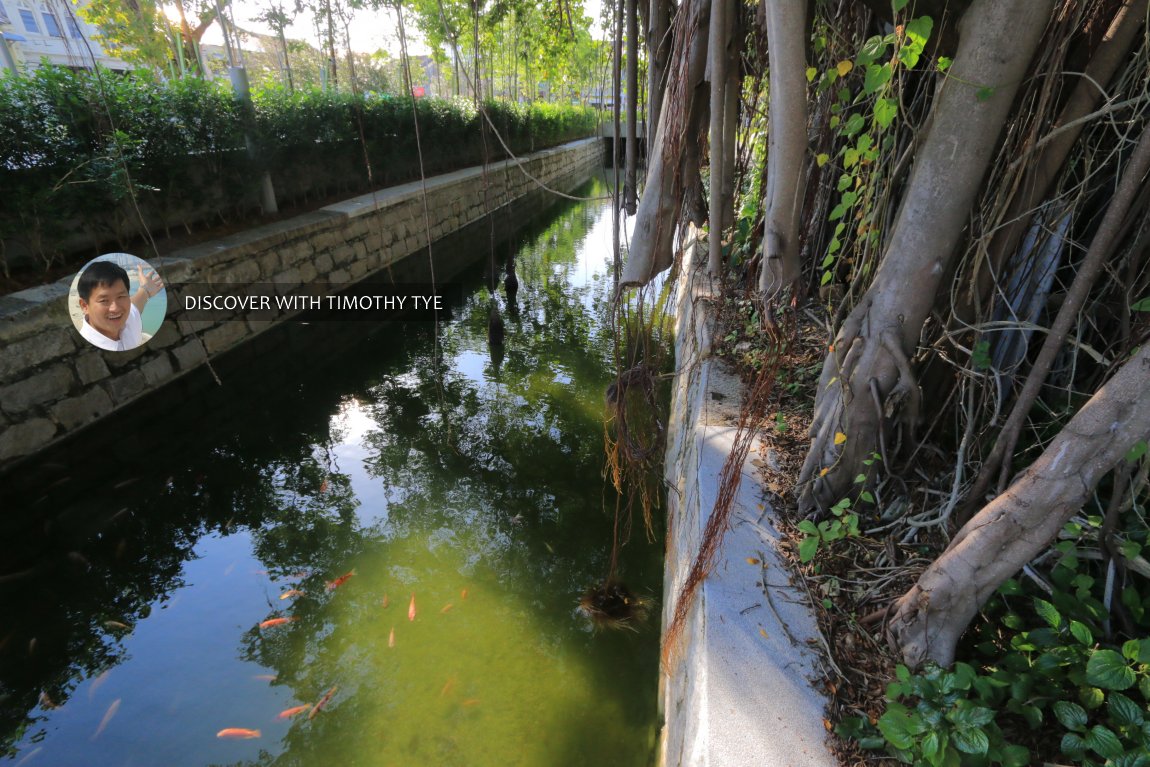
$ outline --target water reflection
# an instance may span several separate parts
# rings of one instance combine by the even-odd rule
[[[314,764],[480,765],[647,764],[652,754],[657,641],[655,625],[635,635],[594,635],[574,610],[579,593],[606,572],[614,501],[603,480],[603,397],[611,357],[607,324],[609,211],[595,206],[566,206],[520,237],[515,262],[519,283],[515,312],[507,311],[504,360],[493,366],[486,342],[488,295],[480,266],[463,278],[478,287],[436,328],[426,323],[287,325],[217,364],[224,387],[195,376],[110,423],[117,435],[92,435],[29,467],[2,490],[5,510],[0,582],[0,687],[4,749],[12,763],[97,765]],[[624,576],[639,590],[658,593],[659,548],[637,542],[624,550]],[[226,727],[260,731],[258,739],[217,739]]]

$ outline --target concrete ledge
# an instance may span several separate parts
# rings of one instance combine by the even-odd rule
[[[816,621],[800,590],[791,585],[788,569],[776,550],[780,537],[775,525],[775,512],[767,506],[749,461],[755,454],[753,448],[744,467],[730,522],[710,575],[699,587],[673,663],[665,671],[659,688],[664,720],[660,763],[669,767],[714,767],[835,766],[839,764],[826,746],[823,720],[827,700],[813,686],[821,676],[820,662],[810,645],[818,642]],[[665,469],[669,486],[667,559],[665,566],[663,631],[668,628],[678,595],[691,567],[716,500],[721,472],[734,443],[742,394],[741,382],[710,355],[715,315],[711,301],[718,300],[705,273],[706,248],[689,248],[677,286],[676,370]]]

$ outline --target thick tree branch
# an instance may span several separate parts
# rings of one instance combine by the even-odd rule
[[[1059,530],[1093,493],[1098,481],[1123,458],[1133,445],[1150,434],[1150,345],[1145,345],[1081,409],[1044,452],[1009,489],[984,508],[960,530],[946,551],[922,575],[914,587],[899,600],[891,630],[905,661],[914,668],[929,659],[945,666],[952,662],[957,641],[981,606],[1007,578],[1011,577],[1055,538]]]

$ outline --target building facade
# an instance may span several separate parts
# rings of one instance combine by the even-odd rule
[[[97,38],[98,29],[84,20],[77,11],[85,1],[65,0],[0,0],[0,71],[33,69],[44,63],[74,68],[91,69],[97,64],[112,70],[128,70],[130,65],[105,53]]]

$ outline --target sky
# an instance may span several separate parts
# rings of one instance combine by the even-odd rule
[[[356,21],[350,26],[351,48],[357,52],[372,53],[382,48],[398,56],[399,46],[395,11],[389,9],[376,11],[366,10],[356,12]],[[253,19],[267,8],[266,3],[255,0],[233,0],[227,13],[242,30],[271,35],[273,31],[269,26]],[[309,19],[301,15],[294,24],[287,28],[286,35],[291,39],[307,40],[318,47],[319,43],[313,25]],[[407,23],[408,51],[412,55],[422,55],[428,53],[427,47],[419,37],[412,24]],[[214,24],[205,34],[204,43],[223,46],[223,37],[218,24]],[[585,12],[594,19],[598,18],[602,0],[584,0]],[[252,42],[243,47],[256,47]],[[175,11],[170,9],[169,16],[175,15]],[[593,28],[592,35],[597,36],[597,30]]]

